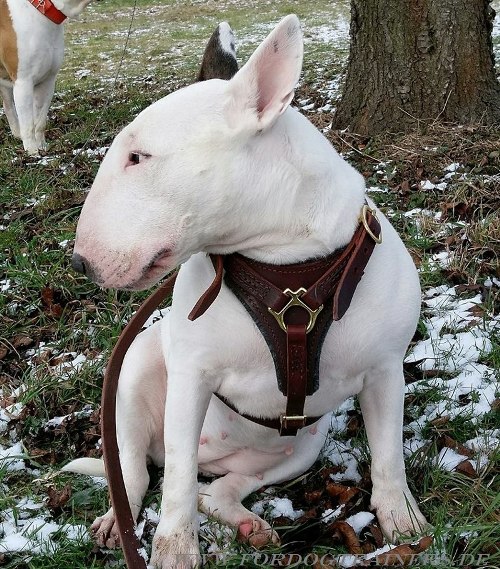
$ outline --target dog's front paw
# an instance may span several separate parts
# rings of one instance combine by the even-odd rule
[[[163,535],[157,529],[153,542],[153,547],[150,564],[154,569],[190,569],[201,566],[201,557],[199,553],[199,549],[197,533],[194,529],[184,531],[180,531],[173,534]]]
[[[371,507],[376,513],[381,528],[387,539],[393,542],[397,542],[401,537],[410,536],[421,533],[430,526],[421,512],[416,502],[408,488],[402,489],[397,489],[387,490],[383,492],[374,492],[371,501]]]

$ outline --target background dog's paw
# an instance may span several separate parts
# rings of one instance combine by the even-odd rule
[[[109,510],[105,515],[96,519],[91,526],[91,532],[96,543],[101,547],[106,547],[110,549],[113,549],[120,546],[120,539],[118,529],[113,511]]]
[[[278,535],[267,522],[259,518],[255,518],[240,523],[238,527],[238,540],[244,542],[248,543],[255,548],[259,549],[271,543],[275,544],[279,544],[280,540]]]
[[[384,534],[388,540],[394,543],[399,542],[402,538],[413,536],[421,533],[430,527],[409,490],[394,490],[386,491],[383,496],[379,495],[373,494],[371,502],[371,508],[375,510],[379,523]]]
[[[201,565],[201,557],[199,553],[199,547],[196,532],[181,532],[171,535],[160,535],[157,530],[153,542],[153,549],[150,562],[150,566],[156,569],[192,569]]]

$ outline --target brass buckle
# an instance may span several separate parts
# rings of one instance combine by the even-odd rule
[[[378,237],[374,234],[369,226],[367,219],[367,212],[370,212],[373,216],[378,221],[377,215],[375,210],[370,208],[366,203],[362,208],[359,218],[359,220],[363,225],[365,229],[372,239],[378,244],[382,243],[382,233],[381,229]]]
[[[302,423],[301,427],[304,427],[306,423],[307,416],[305,415],[294,415],[288,416],[284,414],[283,414],[281,415],[280,416],[280,426],[285,429],[289,427],[288,422],[289,421],[299,421]]]
[[[287,288],[282,292],[286,295],[291,297],[290,301],[285,306],[281,311],[277,312],[272,309],[273,308],[268,307],[269,312],[274,316],[282,330],[286,332],[287,328],[284,320],[284,316],[288,309],[294,306],[299,306],[303,308],[308,312],[310,319],[306,329],[306,333],[309,333],[314,327],[318,314],[322,311],[323,305],[314,310],[302,301],[300,297],[308,291],[302,287],[295,291],[293,291]]]

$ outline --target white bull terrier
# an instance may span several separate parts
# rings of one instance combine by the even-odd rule
[[[68,17],[77,17],[92,0],[0,0],[0,93],[3,99],[3,107],[13,135],[22,139],[25,151],[32,155],[46,149],[45,130],[48,110],[53,96],[56,77],[63,61],[64,41],[62,22]]]
[[[302,66],[303,42],[298,18],[292,14],[283,19],[230,81],[215,79],[187,86],[151,105],[116,137],[100,168],[80,216],[72,265],[103,287],[136,290],[148,288],[177,266],[182,264],[174,291],[170,314],[139,335],[127,353],[121,373],[117,403],[117,432],[124,478],[133,515],[136,520],[148,485],[147,459],[165,467],[160,521],[153,542],[151,565],[158,569],[193,567],[199,563],[197,507],[238,530],[253,546],[279,539],[268,523],[242,505],[242,500],[260,487],[297,477],[314,463],[326,439],[332,410],[354,394],[359,396],[371,451],[372,507],[386,536],[416,531],[426,523],[406,483],[402,444],[404,384],[402,361],[419,316],[420,292],[416,269],[399,236],[380,213],[384,243],[376,246],[344,318],[331,324],[323,345],[318,390],[306,400],[305,414],[320,418],[315,425],[300,429],[296,437],[280,437],[277,431],[251,422],[226,406],[214,393],[220,394],[242,414],[273,419],[284,413],[286,397],[278,390],[273,360],[265,341],[249,314],[225,284],[207,313],[192,323],[187,315],[213,280],[214,268],[208,254],[240,253],[249,258],[273,264],[295,263],[326,256],[351,241],[365,197],[364,181],[307,119],[290,106]],[[114,545],[118,538],[112,509],[92,526],[101,544]],[[197,471],[220,475],[198,492]]]

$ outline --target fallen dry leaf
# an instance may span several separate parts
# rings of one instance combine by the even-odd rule
[[[465,475],[471,478],[477,478],[478,476],[477,472],[476,471],[469,460],[464,460],[457,465],[455,469],[456,471]]]
[[[334,536],[336,533],[340,538],[341,536],[343,544],[347,547],[349,554],[359,555],[363,553],[363,551],[358,538],[354,530],[351,525],[344,521],[335,521],[329,528]]]
[[[396,547],[385,553],[380,554],[375,557],[377,566],[407,566],[415,563],[415,555],[416,555],[426,550],[432,544],[433,538],[430,536],[425,536],[416,543],[408,544],[403,544]],[[362,563],[361,566],[373,566],[373,558]]]
[[[41,299],[46,313],[53,317],[58,318],[62,315],[63,307],[59,303],[55,301],[55,292],[53,288],[46,286],[41,291]]]
[[[61,489],[57,489],[53,486],[50,486],[47,490],[48,499],[46,499],[46,503],[47,507],[51,510],[56,510],[62,508],[69,500],[71,496],[71,486],[68,484]]]
[[[14,349],[26,348],[31,347],[35,343],[33,339],[27,335],[25,334],[19,334],[15,336],[14,337],[10,342]]]
[[[438,451],[445,447],[447,447],[454,450],[458,453],[464,456],[471,458],[474,454],[472,450],[457,441],[448,435],[444,434],[437,440],[438,446]]]
[[[326,490],[329,495],[333,497],[337,498],[339,504],[344,504],[348,503],[351,499],[359,493],[359,488],[355,487],[347,486],[331,482],[326,483]]]
[[[309,503],[314,503],[318,502],[321,498],[323,493],[321,490],[314,490],[310,491],[305,491],[304,496],[305,500]]]
[[[384,537],[382,532],[380,528],[376,525],[372,523],[367,526],[368,529],[375,541],[375,544],[377,548],[381,548],[383,546],[384,542]]]

